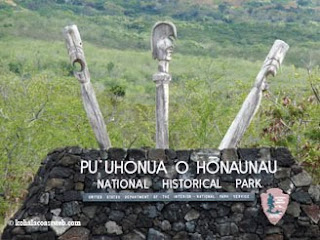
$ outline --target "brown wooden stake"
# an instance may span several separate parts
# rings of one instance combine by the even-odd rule
[[[72,25],[64,27],[64,35],[68,52],[72,66],[78,63],[81,67],[81,71],[74,71],[74,75],[78,80],[81,86],[81,90],[83,105],[89,119],[90,123],[95,135],[97,141],[101,149],[107,149],[111,147],[111,145],[104,120],[98,104],[94,90],[90,81],[90,76],[89,72],[85,58],[81,39],[80,34],[76,25]]]
[[[219,150],[230,148],[236,148],[243,136],[250,123],[258,109],[261,101],[262,95],[262,91],[267,89],[267,84],[266,80],[269,75],[275,76],[290,46],[284,42],[280,40],[276,40],[273,45],[269,53],[266,58],[262,67],[256,78],[255,83],[249,94],[245,100],[241,108],[236,117],[232,123],[219,146]]]

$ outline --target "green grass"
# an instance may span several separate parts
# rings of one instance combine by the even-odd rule
[[[113,146],[127,148],[132,147],[155,146],[155,86],[151,77],[157,70],[157,62],[152,59],[149,44],[150,28],[160,17],[147,11],[139,16],[121,13],[114,15],[88,8],[84,14],[82,7],[54,5],[48,10],[49,3],[42,1],[42,5],[35,12],[24,5],[14,8],[0,6],[0,180],[0,192],[6,196],[0,198],[0,226],[14,211],[13,204],[18,207],[25,194],[25,190],[46,154],[54,148],[75,145],[90,148],[98,147],[82,106],[79,83],[73,76],[61,31],[64,26],[71,23],[77,23],[81,34],[91,77]],[[248,19],[241,23],[192,19],[187,22],[171,13],[161,18],[173,20],[178,28],[178,38],[170,68],[172,79],[170,86],[170,147],[175,149],[216,148],[219,144],[250,90],[265,58],[275,39],[280,38],[289,43],[291,47],[277,76],[269,79],[270,89],[264,95],[261,106],[240,144],[240,147],[287,146],[298,160],[310,168],[316,182],[319,182],[320,109],[311,87],[311,82],[318,90],[320,85],[319,58],[319,23],[304,26],[301,21],[273,23]],[[313,67],[310,75],[305,71],[308,64]],[[124,96],[118,96],[116,90],[124,91]]]

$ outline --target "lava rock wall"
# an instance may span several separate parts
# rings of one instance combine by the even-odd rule
[[[286,148],[237,149],[217,150],[182,150],[178,151],[157,149],[122,149],[112,148],[107,151],[87,150],[76,147],[69,147],[51,152],[44,160],[28,190],[28,195],[20,209],[8,223],[2,235],[2,240],[89,240],[170,240],[212,240],[216,239],[227,240],[287,240],[320,240],[320,186],[312,185],[312,179],[294,159]],[[82,193],[93,191],[95,175],[85,174],[80,174],[80,159],[93,160],[115,160],[119,161],[134,160],[153,160],[164,161],[167,167],[178,161],[186,161],[190,164],[194,164],[199,153],[214,155],[224,161],[249,160],[253,161],[278,160],[278,170],[276,174],[260,175],[263,189],[235,189],[233,183],[235,176],[231,175],[220,175],[222,189],[217,191],[252,191],[256,193],[256,201],[252,202],[128,202],[124,203],[114,202],[95,203],[82,201]],[[261,205],[260,194],[271,188],[280,188],[286,193],[291,195],[287,211],[281,220],[275,226],[270,223],[264,214]],[[82,226],[15,226],[14,220],[53,221],[80,221]],[[158,192],[157,183],[162,176],[151,178],[152,185],[150,191]],[[170,171],[171,175],[177,174]]]

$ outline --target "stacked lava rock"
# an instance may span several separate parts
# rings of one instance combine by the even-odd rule
[[[261,239],[270,240],[320,240],[320,187],[311,185],[313,180],[293,159],[288,150],[284,148],[238,149],[230,149],[222,151],[212,150],[182,150],[178,151],[155,149],[111,149],[107,151],[87,150],[76,147],[71,147],[53,151],[46,157],[36,175],[34,180],[30,186],[28,195],[20,209],[8,223],[2,235],[2,240],[89,240],[164,240],[168,239],[179,240],[212,240],[216,239],[227,240],[257,240]],[[263,189],[255,189],[256,197],[255,202],[98,202],[82,202],[82,192],[94,192],[95,175],[80,173],[80,159],[99,161],[116,160],[120,161],[133,160],[151,160],[164,161],[167,166],[177,161],[187,161],[191,166],[199,152],[214,154],[221,160],[226,161],[248,160],[253,161],[278,160],[278,172],[273,175],[261,175]],[[270,223],[262,211],[260,194],[270,188],[281,188],[285,193],[290,194],[289,206],[284,216],[275,226]],[[22,221],[80,221],[81,226],[15,226],[15,220]],[[234,176],[230,175],[221,175],[222,191],[235,192],[233,185]],[[152,178],[151,191],[158,192],[158,185],[159,177]]]

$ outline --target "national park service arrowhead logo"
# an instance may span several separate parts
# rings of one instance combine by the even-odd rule
[[[274,225],[278,223],[285,213],[288,206],[289,200],[289,196],[288,194],[284,194],[282,190],[278,188],[273,188],[268,190],[266,191],[268,192],[260,194],[261,198],[261,202],[263,209],[264,212],[270,222]]]

